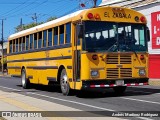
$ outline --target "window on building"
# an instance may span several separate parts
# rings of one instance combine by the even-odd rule
[[[43,33],[43,47],[46,47],[47,35],[47,30],[44,30]]]
[[[25,37],[22,37],[22,51],[26,50],[25,49]]]
[[[34,36],[34,49],[37,49],[37,33],[35,33]]]
[[[30,37],[30,49],[33,49],[33,34],[31,34]]]
[[[58,28],[60,28],[59,32],[60,34],[60,39],[59,43],[62,44],[64,44],[64,25],[62,25]]]
[[[26,38],[26,50],[29,50],[29,35],[27,35]]]
[[[58,27],[55,27],[54,30],[54,45],[58,45]]]
[[[52,46],[52,28],[48,30],[48,46]]]
[[[9,43],[10,46],[9,53],[12,53],[12,44],[13,46],[12,41],[13,43],[12,39]]]
[[[42,32],[39,32],[38,35],[38,48],[41,48],[42,44]]]
[[[70,43],[71,41],[71,23],[67,23],[66,26],[66,43]]]

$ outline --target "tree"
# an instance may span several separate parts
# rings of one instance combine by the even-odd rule
[[[51,17],[47,19],[47,22],[57,19],[57,17]]]
[[[37,23],[37,24],[34,22],[24,25],[19,25],[15,28],[15,32],[20,32],[20,31],[28,29],[36,26],[44,23],[44,22]],[[49,21],[57,19],[57,17],[51,17],[49,18],[48,18],[46,22],[50,22]]]

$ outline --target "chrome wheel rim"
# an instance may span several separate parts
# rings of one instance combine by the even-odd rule
[[[67,75],[65,73],[63,76],[62,74],[61,81],[61,87],[62,91],[66,92],[68,88],[67,77]]]
[[[26,85],[25,84],[25,74],[23,70],[22,75],[22,86]]]

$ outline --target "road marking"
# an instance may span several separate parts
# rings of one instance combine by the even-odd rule
[[[160,104],[159,102],[156,102],[144,100],[131,98],[124,97],[120,97],[120,98],[130,100],[134,101],[138,101],[143,102],[156,104]]]
[[[108,111],[116,112],[116,110],[103,108],[101,107],[99,107],[87,104],[74,101],[67,100],[55,97],[51,97],[46,95],[39,94],[30,92],[26,92],[26,93],[35,95],[44,97],[48,98],[62,101],[70,103],[72,103],[80,105],[89,107],[98,109]],[[147,118],[145,117],[135,117],[143,120],[155,120],[153,119]],[[2,86],[0,86],[2,88],[9,89],[17,91],[21,91],[23,90],[13,89],[15,88],[10,88]]]
[[[9,98],[1,94],[0,97],[0,101],[2,101],[9,104],[13,105],[27,111],[36,111],[34,112],[39,111],[46,111],[43,109],[39,108],[32,105],[30,105],[26,103],[16,100],[12,97],[13,98]],[[54,119],[55,120],[61,120],[59,119],[66,120],[71,120],[73,119],[62,117],[56,117],[57,115],[56,114],[52,114],[54,118]],[[45,119],[52,120],[53,120],[53,118],[52,117],[49,117]],[[14,90],[19,91],[19,90],[14,89]],[[3,87],[6,88],[8,87]]]

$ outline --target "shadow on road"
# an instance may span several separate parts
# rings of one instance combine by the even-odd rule
[[[151,87],[128,87],[124,93],[120,95],[118,95],[114,92],[112,88],[97,89],[91,90],[84,90],[78,91],[74,90],[70,95],[71,96],[75,96],[79,98],[84,98],[88,99],[93,98],[93,99],[100,98],[111,97],[128,96],[137,96],[148,95],[158,93],[160,93],[160,87],[153,88],[155,87],[153,86],[149,86]],[[61,90],[59,85],[49,86],[42,85],[38,85],[32,84],[30,88],[28,90],[27,88],[27,92],[37,92],[42,91],[56,93],[61,93]],[[22,87],[21,85],[17,85],[18,87]],[[26,92],[26,90],[24,91]]]

